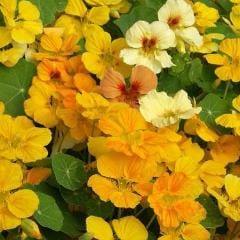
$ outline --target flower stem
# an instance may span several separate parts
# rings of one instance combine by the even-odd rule
[[[230,81],[228,81],[226,85],[226,86],[224,93],[223,98],[224,100],[227,96],[228,91],[230,86]]]
[[[149,221],[146,226],[146,229],[150,229],[149,228],[155,219],[156,217],[156,215],[154,214]]]
[[[143,208],[139,210],[135,215],[137,217],[143,212],[144,212],[146,208]]]

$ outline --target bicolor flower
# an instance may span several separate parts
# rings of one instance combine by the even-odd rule
[[[107,70],[107,71],[100,83],[100,89],[102,94],[107,98],[114,99],[118,101],[125,102],[134,107],[138,106],[138,97],[147,93],[157,87],[157,77],[151,70],[144,66],[138,65],[132,69],[132,74],[130,80],[130,87],[128,88],[126,84],[125,80],[121,73],[117,72],[112,69]]]
[[[126,33],[126,40],[129,48],[124,49],[120,52],[120,56],[122,57],[124,62],[130,65],[142,65],[150,68],[153,72],[157,73],[161,72],[162,68],[168,68],[173,66],[170,55],[168,55],[166,49],[176,46],[176,41],[174,33],[171,30],[166,23],[163,23],[156,21],[150,24],[145,21],[137,21]]]
[[[158,12],[158,17],[159,21],[163,23],[168,24],[171,29],[175,33],[177,41],[177,48],[182,52],[186,51],[185,50],[185,42],[189,45],[201,46],[202,44],[202,38],[198,31],[196,27],[194,27],[195,19],[194,13],[192,8],[190,4],[189,4],[184,0],[167,0],[167,2],[162,6]]]

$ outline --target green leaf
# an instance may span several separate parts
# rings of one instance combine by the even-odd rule
[[[208,28],[206,31],[206,33],[219,33],[225,35],[225,38],[234,38],[238,37],[238,35],[232,31],[232,30],[225,22],[221,21],[220,21],[216,23],[216,27]]]
[[[151,8],[147,8],[149,7],[143,5],[135,7],[134,7],[130,13],[128,14],[122,15],[120,19],[114,21],[115,24],[119,27],[123,34],[125,34],[128,29],[136,22],[140,20],[149,22],[150,23],[158,19],[157,16],[157,11]]]
[[[158,86],[157,90],[160,91],[164,91],[168,93],[169,94],[173,94],[175,93],[182,88],[181,85],[181,83],[178,78],[169,74],[167,73],[169,72],[161,72],[159,76]]]
[[[36,72],[36,68],[34,64],[27,62],[22,59],[14,67],[10,68],[1,65],[0,68],[0,101],[4,101],[6,109],[6,113],[7,113],[13,116],[21,115],[25,114],[24,113],[23,103],[27,96],[28,89],[31,83],[32,79]]]
[[[86,188],[83,188],[75,191],[71,191],[63,188],[60,188],[60,191],[61,195],[66,202],[70,204],[80,205],[85,206],[86,203],[89,197],[88,196],[89,193],[87,192]]]
[[[44,25],[48,25],[54,22],[55,20],[56,15],[58,12],[62,12],[64,10],[67,3],[67,0],[29,0],[30,1],[37,6],[40,12],[41,16],[40,16],[42,21]]]
[[[200,78],[201,80],[202,70],[202,64],[200,59],[199,58],[195,58],[191,63],[190,68],[188,74],[188,76],[191,82],[197,82]]]
[[[44,193],[38,192],[36,192],[39,198],[40,202],[39,208],[38,209],[34,215],[34,217],[36,220],[41,226],[49,228],[55,231],[60,231],[62,227],[64,218],[62,213],[57,204],[54,198]]]
[[[85,171],[84,170],[84,162],[72,156],[65,154],[60,153],[55,155],[54,155],[52,159],[52,163],[53,171],[57,181],[59,184],[67,189],[72,190],[76,190],[82,187],[84,183],[86,183],[87,179],[87,175]]]
[[[64,218],[63,224],[61,230],[63,232],[69,236],[73,238],[76,237],[80,235],[80,231],[79,231],[81,228],[82,227],[80,222],[78,222],[78,219],[71,214],[67,209],[68,208],[62,207],[61,208]]]
[[[214,128],[220,129],[219,126],[216,125],[215,120],[217,117],[229,111],[229,105],[227,101],[214,94],[209,93],[199,104],[199,106],[202,107],[202,111],[200,113],[200,117],[203,121],[209,125]]]
[[[203,194],[199,196],[200,197],[196,200],[206,209],[207,213],[207,215],[206,218],[200,223],[206,228],[216,228],[224,225],[224,218],[221,214],[218,207],[212,198],[206,195]]]
[[[87,215],[92,215],[101,217],[105,218],[112,217],[114,210],[114,205],[110,202],[104,202],[99,199],[92,199],[94,198],[90,199],[86,202],[86,209]]]
[[[145,0],[145,3],[147,6],[148,7],[155,9],[158,11],[162,5],[167,1],[165,0]]]

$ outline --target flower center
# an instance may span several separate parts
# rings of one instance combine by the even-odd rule
[[[240,67],[240,58],[233,58],[232,60],[232,64],[236,67]]]
[[[168,20],[168,25],[172,28],[177,27],[180,22],[181,18],[181,16],[173,16],[175,17],[170,17]]]
[[[154,37],[149,38],[145,37],[142,38],[142,47],[144,50],[145,51],[150,51],[156,48],[157,40],[157,38],[153,36]]]

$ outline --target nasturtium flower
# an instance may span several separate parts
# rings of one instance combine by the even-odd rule
[[[35,127],[31,120],[24,116],[19,116],[15,118],[8,115],[2,114],[4,115],[0,115],[0,156],[10,160],[15,160],[19,159],[26,163],[31,162],[45,158],[48,154],[48,150],[44,147],[51,141],[51,131],[48,129]]]
[[[230,14],[230,19],[233,25],[233,28],[237,30],[238,32],[240,29],[240,22],[239,24],[240,18],[240,4],[235,5],[233,6],[231,11]]]
[[[223,186],[224,182],[224,177],[226,174],[225,164],[217,161],[211,160],[209,160],[202,163],[200,169],[200,173],[199,173],[201,180],[208,186],[206,187],[212,188],[217,187],[215,188],[220,188]]]
[[[29,184],[36,185],[37,185],[46,180],[50,176],[52,172],[50,168],[38,167],[34,168],[31,169],[27,171],[25,182]]]
[[[29,97],[26,101],[25,99],[24,105],[25,113],[30,117],[34,119],[37,123],[41,124],[46,127],[50,128],[54,127],[59,123],[59,119],[56,114],[57,104],[58,100],[58,96],[56,96],[56,91],[53,87],[46,83],[36,78],[34,78],[32,84],[32,85],[29,90]]]
[[[151,70],[144,66],[138,65],[132,69],[132,72],[130,80],[130,87],[128,88],[126,84],[125,80],[121,73],[117,72],[112,69],[108,69],[100,83],[100,89],[102,94],[107,98],[113,99],[121,102],[125,102],[134,107],[138,106],[138,97],[147,93],[157,87],[157,77]]]
[[[131,4],[126,0],[110,0],[112,1],[106,0],[85,0],[85,2],[91,6],[108,6],[110,10],[110,15],[113,17],[120,17],[120,13],[127,13],[129,10],[131,6]]]
[[[11,67],[15,65],[19,60],[19,59],[23,57],[25,52],[27,48],[27,45],[25,44],[19,44],[15,42],[12,42],[12,44],[10,48],[8,49],[0,49],[0,63],[8,67]]]
[[[131,108],[123,108],[116,113],[109,116],[107,115],[102,117],[99,122],[99,129],[104,133],[111,136],[106,136],[106,145],[111,149],[117,152],[121,152],[129,156],[137,155],[141,158],[145,159],[149,159],[151,156],[159,160],[162,158],[168,160],[178,157],[181,153],[181,152],[177,144],[181,139],[179,135],[169,129],[164,129],[158,133],[150,130],[147,123],[141,115],[137,109]],[[169,149],[169,152],[166,152],[165,149]]]
[[[10,193],[8,192],[1,196],[0,205],[0,231],[11,229],[15,228],[21,224],[21,219],[24,219],[32,216],[37,209],[39,204],[39,200],[37,196],[32,190],[23,189],[21,190],[17,190],[16,192]]]
[[[20,164],[9,162],[11,161],[5,160],[0,160],[0,194],[4,192],[10,191],[18,188],[22,186],[23,180],[23,172],[21,168]],[[11,176],[10,178],[8,177]]]
[[[82,56],[82,60],[87,70],[92,73],[97,75],[98,79],[102,79],[107,69],[112,68],[122,73],[124,77],[128,77],[130,74],[130,67],[123,63],[119,55],[120,50],[127,47],[126,43],[124,38],[119,38],[112,41],[110,33],[104,31],[100,28],[96,28],[90,33],[88,35],[86,39],[86,45],[85,43],[86,52],[84,52]]]
[[[195,239],[202,240],[209,240],[210,238],[210,233],[200,224],[183,224],[180,228],[168,231],[167,234],[162,236],[157,239],[160,240],[191,240]]]
[[[174,33],[170,29],[167,24],[156,21],[150,24],[145,21],[137,21],[126,33],[126,41],[129,47],[129,48],[124,49],[119,53],[125,63],[131,65],[142,65],[150,68],[153,72],[157,73],[161,72],[162,68],[168,68],[172,66],[171,56],[167,53],[166,49],[176,46],[176,41]]]
[[[88,181],[88,186],[92,188],[95,193],[99,196],[101,200],[106,202],[111,201],[116,207],[123,208],[135,208],[139,204],[143,197],[136,192],[135,187],[138,183],[142,183],[149,182],[153,176],[155,169],[153,169],[152,164],[145,161],[141,159],[136,156],[127,156],[121,153],[110,152],[108,154],[100,156],[97,160],[97,167],[99,174],[95,174],[90,177]]]
[[[230,174],[229,174],[225,176],[224,181],[224,188],[220,189],[214,188],[208,188],[208,192],[217,199],[220,210],[222,211],[224,215],[234,220],[235,221],[240,221],[240,210],[239,206],[240,202],[240,178],[234,175]]]
[[[5,104],[4,103],[0,101],[0,114],[3,114],[5,111]]]
[[[222,53],[216,54],[209,54],[205,55],[205,57],[208,63],[216,65],[220,66],[216,68],[215,73],[220,80],[226,81],[230,80],[234,82],[239,82],[240,80],[239,62],[240,56],[239,54],[240,50],[240,38],[235,38],[237,39],[226,39],[221,42],[219,46],[219,51]]]
[[[0,0],[0,11],[2,12],[6,26],[2,31],[5,35],[6,45],[7,45],[13,40],[21,44],[25,44],[34,43],[36,35],[41,34],[43,30],[42,23],[40,19],[40,13],[37,7],[29,1],[22,0],[17,3],[17,0]],[[14,14],[18,9],[18,15]],[[8,40],[7,38],[6,36],[8,36]]]
[[[159,9],[158,14],[158,18],[160,22],[164,23],[169,25],[169,26],[175,34],[176,35],[177,45],[178,50],[182,52],[185,52],[185,43],[189,45],[201,46],[203,42],[202,37],[199,33],[198,28],[194,27],[195,19],[194,13],[192,8],[190,4],[186,3],[188,2],[184,0],[167,0],[167,2]]]
[[[196,135],[198,136],[203,140],[207,142],[215,142],[217,141],[219,137],[217,133],[211,129],[202,121],[197,117],[192,117],[194,118],[189,119],[185,122],[184,129],[185,133],[192,135]]]
[[[240,136],[240,94],[239,96],[233,99],[232,103],[233,107],[238,111],[233,111],[232,114],[224,114],[215,119],[216,123],[224,127],[229,128],[233,128],[235,134],[239,136]]]
[[[200,32],[204,32],[206,28],[213,27],[217,26],[215,24],[220,17],[217,9],[210,7],[201,2],[195,2],[193,6],[193,10],[195,14],[196,21],[195,23]]]
[[[215,161],[220,162],[226,165],[230,163],[234,163],[234,162],[238,161],[238,160],[240,156],[240,136],[226,135],[228,134],[221,136],[213,145],[211,148],[210,153],[212,157]]]
[[[83,108],[84,109],[82,113],[83,116],[87,118],[92,120],[99,119],[103,116],[110,104],[110,102],[99,94],[97,93],[91,92],[89,93],[85,92],[81,93],[83,94],[78,93],[76,97],[77,104]]]
[[[204,34],[203,37],[203,43],[200,47],[192,45],[190,47],[190,51],[192,52],[196,52],[204,54],[208,54],[213,52],[217,52],[219,47],[219,44],[214,40],[222,40],[226,37],[222,34],[218,33],[210,33],[208,34]]]
[[[202,187],[199,181],[188,178],[184,173],[178,172],[170,175],[166,173],[160,176],[153,185],[153,189],[152,194],[148,197],[148,201],[150,204],[150,206],[158,217],[160,225],[166,228],[175,228],[179,227],[181,223],[188,223],[197,224],[206,217],[206,213],[205,209],[195,200],[202,192]]]
[[[192,118],[196,114],[197,114],[201,111],[201,107],[193,107],[187,93],[183,89],[177,92],[174,97],[168,96],[166,92],[157,92],[155,89],[139,99],[140,107],[140,111],[146,121],[151,123],[156,127],[160,128],[172,125],[176,123],[181,119],[188,119]]]
[[[102,218],[94,216],[89,216],[86,220],[86,225],[87,231],[90,235],[92,237],[97,240],[113,240],[115,239],[114,235],[116,234],[117,238],[120,240],[147,240],[148,236],[148,233],[143,224],[136,217],[132,216],[128,216],[117,219],[114,219],[111,223],[111,225]]]
[[[32,57],[37,60],[41,60],[47,58],[47,59],[58,60],[63,60],[68,56],[72,55],[77,52],[78,52],[80,48],[77,44],[79,39],[78,38],[76,34],[72,34],[65,36],[63,34],[65,29],[61,28],[53,27],[51,28],[44,28],[44,33],[41,38],[40,41],[40,46],[38,50],[38,52],[32,54]]]
[[[55,25],[55,26],[59,27],[63,27],[66,28],[66,32],[69,33],[73,33],[78,34],[78,38],[85,37],[95,28],[95,27],[104,25],[105,24],[109,21],[110,17],[109,18],[110,10],[106,5],[100,6],[95,6],[90,9],[89,10],[83,0],[69,0],[66,6],[65,11],[66,15],[62,15],[57,21]],[[71,29],[67,29],[69,26]],[[75,33],[74,30],[78,30]]]

